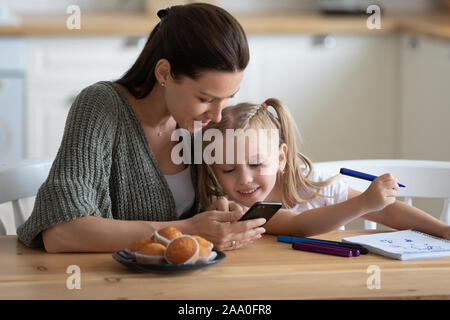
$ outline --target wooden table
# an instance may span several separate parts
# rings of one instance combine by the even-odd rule
[[[41,250],[27,248],[18,241],[16,236],[0,236],[0,299],[230,299],[424,299],[450,299],[450,257],[404,261],[394,260],[373,254],[363,255],[359,257],[347,258],[293,250],[289,244],[277,242],[276,236],[266,235],[263,238],[244,248],[226,252],[227,256],[222,262],[190,273],[169,275],[133,272],[114,260],[111,254],[50,254]],[[81,272],[81,289],[68,289],[65,282],[73,274],[65,273],[69,265],[78,265]],[[373,231],[358,231],[336,231],[315,237],[330,240],[339,240],[343,237],[375,232]],[[380,268],[380,289],[368,289],[367,279],[375,274],[366,272],[372,264]]]

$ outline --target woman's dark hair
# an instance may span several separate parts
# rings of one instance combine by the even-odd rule
[[[161,20],[151,33],[141,53],[131,68],[116,82],[123,85],[137,98],[144,98],[149,94],[156,82],[154,71],[157,62],[161,59],[166,59],[170,62],[172,75],[176,80],[181,76],[186,76],[196,80],[201,72],[206,70],[229,71],[240,71],[245,69],[249,60],[249,52],[247,40],[244,30],[236,19],[222,8],[204,3],[193,3],[193,4],[173,6],[167,9],[161,10],[157,13]]]

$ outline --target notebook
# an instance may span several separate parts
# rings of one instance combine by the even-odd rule
[[[367,248],[370,252],[382,255],[394,259],[405,260],[423,258],[429,258],[450,256],[450,241],[432,236],[421,232],[409,230],[381,233],[343,238],[342,242],[357,243]]]

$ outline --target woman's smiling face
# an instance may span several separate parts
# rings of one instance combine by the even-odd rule
[[[199,78],[195,80],[187,77],[182,77],[176,80],[167,81],[165,87],[164,96],[167,107],[170,113],[180,127],[186,129],[191,133],[205,126],[209,121],[219,122],[221,118],[221,113],[229,98],[233,97],[239,89],[245,71],[228,72],[211,70],[202,72]],[[201,122],[201,126],[194,128],[194,121]]]
[[[225,162],[222,164],[213,164],[211,167],[214,174],[226,194],[233,200],[241,204],[249,207],[258,201],[262,201],[266,200],[273,190],[276,185],[277,179],[277,172],[284,169],[285,163],[286,145],[284,144],[278,147],[278,143],[273,149],[265,140],[249,134],[245,144],[245,161],[238,160],[239,145],[236,137],[234,143],[234,159],[231,164]],[[225,156],[227,149],[224,142]]]

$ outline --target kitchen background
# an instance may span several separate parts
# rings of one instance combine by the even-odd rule
[[[278,97],[287,104],[295,118],[303,138],[302,149],[313,161],[386,158],[399,159],[450,160],[450,0],[382,0],[376,1],[354,0],[209,0],[234,14],[246,30],[250,46],[251,58],[241,89],[230,104],[242,101],[260,102],[269,97]],[[10,0],[0,0],[0,163],[10,163],[23,158],[54,157],[61,139],[67,114],[72,102],[81,89],[97,81],[116,79],[124,73],[138,55],[147,36],[157,21],[155,11],[168,5],[190,1],[140,0]],[[381,30],[369,30],[365,24],[369,15],[362,12],[370,3],[382,7]],[[75,4],[81,8],[81,29],[68,29],[66,8]],[[414,205],[438,217],[443,203],[432,199],[418,199]],[[9,234],[15,234],[10,204],[2,204],[0,213]],[[24,203],[26,211],[30,213],[33,203],[33,197]],[[357,220],[346,228],[362,228],[362,222]]]

